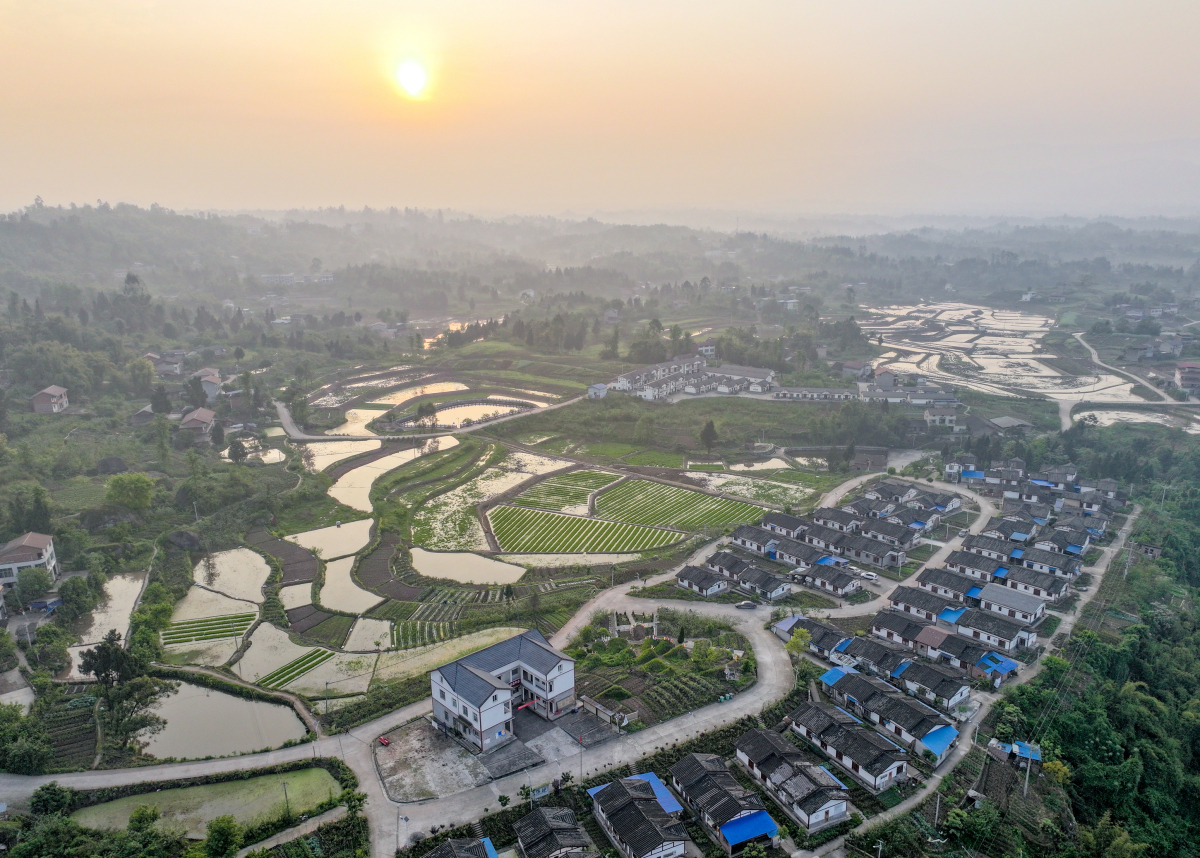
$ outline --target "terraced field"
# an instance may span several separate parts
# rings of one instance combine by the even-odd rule
[[[615,475],[595,470],[582,470],[556,476],[539,483],[518,496],[514,501],[516,505],[552,510],[561,510],[574,506],[581,506],[586,504],[591,493],[616,481],[619,477]]]
[[[757,520],[765,510],[752,504],[717,497],[694,491],[642,480],[630,480],[600,494],[596,502],[597,514],[613,521],[696,530],[701,528]]]
[[[501,506],[493,509],[489,514],[493,530],[501,546],[507,551],[527,553],[574,553],[578,552],[603,553],[635,552],[665,546],[683,538],[683,534],[613,521],[606,521],[517,506]]]
[[[411,648],[439,642],[452,637],[453,633],[452,622],[428,622],[427,621],[405,621],[397,623],[393,626],[393,635],[392,646],[399,649]]]
[[[257,617],[257,613],[243,613],[204,618],[173,623],[161,633],[163,645],[169,645],[203,641],[240,636],[252,625]]]
[[[267,688],[279,688],[307,673],[326,661],[334,657],[335,653],[331,651],[322,649],[313,649],[258,680],[258,684]]]

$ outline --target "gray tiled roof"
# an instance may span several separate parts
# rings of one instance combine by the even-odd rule
[[[936,615],[946,608],[956,608],[963,607],[960,603],[917,587],[905,587],[901,586],[894,589],[889,598],[892,604],[902,604],[909,605]]]
[[[436,847],[427,853],[427,858],[488,858],[486,849],[481,840],[477,838],[464,838],[462,839],[450,839]]]
[[[508,683],[494,676],[492,672],[517,661],[547,676],[562,661],[573,662],[571,658],[553,648],[538,630],[530,630],[437,668],[449,686],[457,696],[477,705],[498,690],[511,688]]]
[[[922,662],[912,662],[900,676],[901,680],[918,685],[932,692],[935,696],[947,699],[951,698],[969,683],[962,673],[951,668],[929,664]]]
[[[956,623],[960,626],[985,632],[1009,640],[1015,639],[1018,633],[1028,628],[1027,624],[1000,615],[994,612],[977,609],[971,609],[962,615]]]
[[[588,849],[589,842],[578,823],[572,809],[559,807],[552,808],[545,807],[536,809],[512,824],[525,858],[542,858],[565,849],[581,851]]]
[[[595,794],[594,799],[618,836],[629,846],[635,856],[643,856],[653,851],[664,843],[688,840],[683,824],[665,813],[655,796],[652,786],[645,780],[630,778],[611,782]]]
[[[1044,601],[1037,597],[994,582],[984,586],[980,594],[981,600],[986,600],[1030,614],[1035,614],[1044,607]]]
[[[915,639],[922,629],[930,625],[927,621],[918,619],[910,614],[892,610],[885,610],[878,613],[872,620],[872,627],[886,629],[899,634],[904,638],[910,640]]]
[[[713,571],[690,565],[686,565],[676,576],[677,580],[681,582],[688,582],[696,584],[702,591],[706,591],[719,582],[728,582],[725,577]]]
[[[1008,561],[1000,561],[972,552],[959,550],[951,553],[945,561],[947,565],[954,565],[965,566],[989,574],[994,574],[998,568],[1010,568],[1015,564]]]
[[[917,578],[918,582],[947,589],[965,595],[971,588],[981,586],[979,581],[964,574],[955,572],[944,568],[927,568],[921,572]]]

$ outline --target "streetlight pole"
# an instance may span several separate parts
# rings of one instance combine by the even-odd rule
[[[396,809],[397,814],[396,835],[396,851],[398,852],[400,848],[400,822],[403,821],[405,825],[405,843],[407,843],[407,830],[409,819],[407,816],[401,816],[399,805]]]
[[[287,817],[290,819],[291,818],[290,807],[290,801],[288,797],[287,788],[288,785],[286,781],[281,781],[285,797],[285,805]]]

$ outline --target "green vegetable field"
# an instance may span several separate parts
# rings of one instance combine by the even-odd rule
[[[595,470],[582,470],[556,476],[539,483],[519,495],[514,501],[517,505],[552,510],[561,510],[567,507],[585,505],[591,492],[617,481],[619,476]]]
[[[748,503],[715,497],[703,493],[642,480],[630,480],[600,494],[596,502],[597,514],[605,518],[637,524],[673,527],[688,530],[757,520],[763,513],[763,508]]]
[[[605,521],[515,506],[502,506],[494,509],[489,514],[494,533],[504,550],[516,552],[550,553],[601,552],[606,553],[635,552],[671,544],[683,538],[684,534],[617,522]]]

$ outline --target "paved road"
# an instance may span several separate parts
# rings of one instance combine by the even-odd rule
[[[1083,339],[1082,333],[1073,333],[1074,338],[1087,349],[1093,362],[1117,375],[1149,388],[1155,392],[1161,400],[1169,402],[1176,402],[1164,392],[1150,385],[1143,379],[1101,361],[1096,350]]]
[[[894,808],[883,812],[863,824],[868,827],[908,813],[920,805],[975,745],[973,725],[977,728],[987,716],[995,702],[1003,697],[1002,693],[991,692],[976,695],[982,704],[960,730],[961,734],[970,734],[971,741],[961,741],[920,791],[906,799]],[[1110,545],[1102,550],[1100,558],[1096,564],[1084,569],[1093,575],[1093,584],[1083,595],[1075,610],[1063,619],[1055,634],[1070,634],[1082,614],[1082,610],[1095,596],[1099,590],[1102,577],[1108,570],[1112,561],[1122,550],[1142,509],[1136,505],[1124,526]],[[845,837],[840,837],[811,851],[798,849],[791,858],[804,858],[829,855],[838,858],[845,855]],[[1043,665],[1040,661],[1031,666],[1022,667],[1014,684],[1028,683],[1041,672]]]

